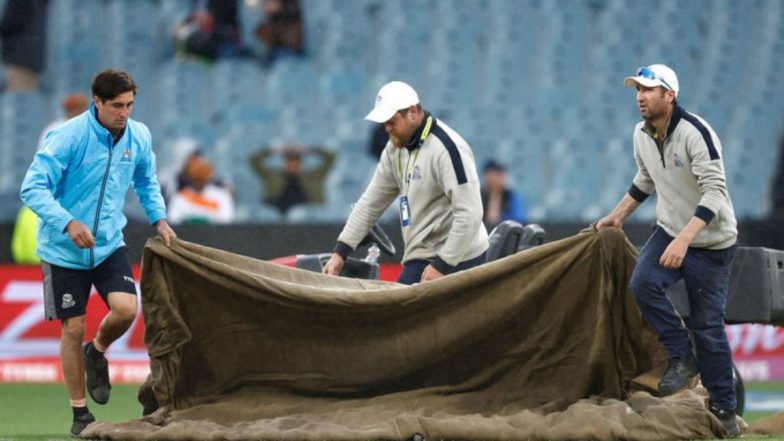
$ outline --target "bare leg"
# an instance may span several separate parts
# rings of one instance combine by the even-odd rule
[[[110,311],[104,318],[101,323],[95,338],[99,345],[106,348],[125,333],[130,327],[136,317],[137,295],[121,292],[112,292],[107,295]]]
[[[61,365],[69,396],[71,400],[81,400],[85,399],[85,384],[84,363],[82,351],[82,345],[85,327],[85,315],[62,320],[60,350]]]

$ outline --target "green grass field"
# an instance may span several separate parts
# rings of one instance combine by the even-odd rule
[[[72,416],[68,401],[67,393],[63,384],[0,384],[0,437],[0,441],[15,440],[71,440],[69,432]],[[114,385],[112,389],[111,401],[105,406],[98,405],[88,399],[88,405],[91,411],[98,420],[117,422],[141,417],[141,406],[136,399],[138,385]]]
[[[43,441],[70,440],[69,434],[71,418],[71,414],[64,385],[58,384],[0,384],[0,441],[20,440],[29,441]],[[101,406],[91,402],[88,407],[98,420],[117,422],[141,417],[141,408],[136,399],[137,385],[115,385],[112,389],[112,397],[109,405]],[[784,382],[758,382],[745,384],[748,391],[784,392]],[[749,424],[772,414],[768,412],[748,412],[743,416]],[[784,436],[779,437],[765,437],[743,438],[747,440],[784,441]]]

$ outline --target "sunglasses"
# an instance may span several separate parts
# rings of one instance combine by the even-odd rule
[[[673,90],[673,87],[663,78],[657,74],[647,67],[640,67],[636,72],[635,76],[659,81],[669,90]]]

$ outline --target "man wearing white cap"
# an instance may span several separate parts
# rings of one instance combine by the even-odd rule
[[[709,410],[721,421],[729,437],[738,437],[739,431],[734,414],[736,406],[731,353],[724,327],[724,314],[731,266],[736,245],[737,225],[726,183],[721,142],[712,128],[699,116],[687,112],[677,104],[679,85],[676,74],[668,66],[657,64],[641,68],[624,81],[625,86],[637,88],[637,103],[643,120],[634,129],[634,155],[638,168],[631,187],[611,213],[595,223],[597,228],[621,227],[626,218],[652,193],[657,192],[657,227],[641,251],[630,284],[630,288],[646,321],[652,325],[669,354],[671,360],[658,386],[660,396],[670,395],[688,386],[691,379],[699,373],[710,396]],[[694,335],[695,356],[687,330],[663,290],[683,278],[689,295],[690,315],[687,325]]]
[[[378,93],[375,106],[364,119],[384,125],[389,141],[382,154],[372,180],[350,214],[332,255],[322,271],[326,274],[339,274],[348,255],[355,249],[384,211],[397,199],[400,210],[400,220],[405,247],[403,259],[404,267],[398,282],[408,284],[430,280],[481,264],[488,245],[488,234],[482,222],[483,213],[479,180],[472,151],[466,141],[452,129],[423,109],[417,94],[411,86],[398,80],[383,86]]]

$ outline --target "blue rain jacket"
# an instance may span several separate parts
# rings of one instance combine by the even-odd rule
[[[112,134],[98,122],[94,103],[89,110],[48,133],[41,149],[36,154],[23,182],[20,193],[22,201],[36,213],[40,219],[38,233],[38,257],[54,265],[75,269],[87,269],[95,267],[120,247],[125,245],[122,230],[127,222],[123,209],[127,189],[132,185],[151,224],[165,218],[165,206],[156,175],[155,155],[152,150],[150,130],[143,124],[129,118],[122,137],[115,144]],[[65,227],[73,218],[91,228],[95,241],[94,248],[80,249],[72,242]]]

